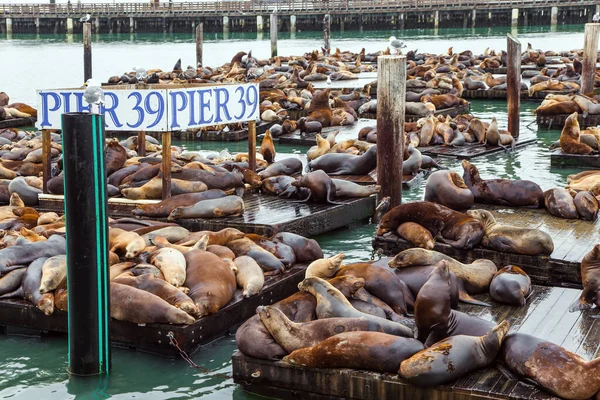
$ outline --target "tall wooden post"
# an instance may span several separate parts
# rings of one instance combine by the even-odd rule
[[[162,198],[163,200],[171,197],[171,132],[162,132]]]
[[[84,82],[87,82],[87,80],[92,78],[92,26],[90,22],[85,22],[83,25],[83,34],[84,56]]]
[[[381,188],[380,197],[390,196],[391,200],[390,208],[401,204],[402,190],[402,173],[404,130],[406,79],[406,56],[378,56],[377,113],[377,130],[378,134],[377,153],[377,183]]]
[[[249,169],[255,172],[256,170],[256,121],[252,120],[248,122],[248,145],[249,165]]]
[[[325,50],[329,53],[331,49],[331,43],[330,39],[331,29],[331,19],[330,14],[326,14],[323,20],[324,40],[324,46]]]
[[[44,194],[48,194],[47,183],[50,178],[51,174],[51,135],[50,130],[46,129],[42,129],[42,160],[43,166],[42,170],[43,192]]]
[[[600,23],[587,23],[585,26],[584,51],[582,71],[582,78],[581,93],[585,94],[593,92],[596,69],[599,36],[600,32]]]
[[[199,65],[203,65],[203,22],[202,22],[200,23],[199,23],[196,29],[196,67]]]
[[[277,48],[278,34],[278,17],[276,13],[272,13],[270,16],[270,27],[271,49],[271,57],[276,57],[278,52]]]
[[[514,37],[510,34],[507,34],[507,88],[508,128],[514,138],[518,138],[519,134],[520,114],[519,116],[520,100],[521,70],[521,43]]]
[[[138,133],[137,142],[137,153],[139,157],[145,157],[146,153],[145,145],[146,143],[146,139],[145,130],[141,129]]]

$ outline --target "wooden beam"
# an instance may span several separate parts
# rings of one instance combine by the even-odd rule
[[[141,129],[138,133],[137,142],[137,153],[139,157],[145,157],[146,155],[146,151],[145,147],[146,139],[145,130]]]
[[[83,34],[84,56],[84,82],[87,82],[87,80],[92,78],[92,24],[89,22],[85,22],[83,25]]]
[[[42,160],[43,166],[42,170],[43,176],[42,175],[43,187],[43,193],[48,194],[49,192],[47,187],[47,183],[51,176],[51,132],[47,129],[42,129]]]
[[[271,50],[271,57],[276,57],[278,53],[277,47],[278,37],[278,17],[276,13],[272,13],[270,16],[270,28]]]
[[[379,56],[378,60],[377,111],[377,130],[378,134],[377,153],[377,175],[378,183],[381,187],[380,196],[392,198],[390,208],[401,204],[402,190],[402,173],[404,130],[406,79],[406,56]]]
[[[256,170],[256,121],[252,120],[248,122],[248,145],[249,165],[249,169],[255,172]]]
[[[196,67],[198,67],[198,65],[203,65],[203,22],[200,22],[196,28]]]
[[[326,14],[323,20],[324,40],[324,49],[329,53],[331,49],[331,42],[330,38],[331,34],[331,19],[330,14]]]
[[[585,94],[593,92],[595,79],[598,48],[598,42],[600,31],[600,23],[585,23],[584,44],[584,53],[583,57],[581,93]]]
[[[163,200],[171,197],[171,132],[163,132],[162,135],[162,198]]]
[[[507,34],[507,93],[508,129],[514,138],[518,138],[519,134],[519,127],[520,121],[519,117],[520,99],[521,71],[521,42],[510,34]]]

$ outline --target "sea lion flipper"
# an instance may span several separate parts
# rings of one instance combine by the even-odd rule
[[[469,304],[482,306],[487,307],[491,307],[491,305],[485,302],[481,301],[478,300],[469,295],[464,289],[460,288],[459,289],[459,300],[464,303]]]
[[[240,197],[244,197],[243,196],[245,192],[245,187],[237,187],[235,190],[236,195]]]
[[[21,287],[12,292],[4,294],[5,295],[0,296],[0,299],[19,298],[23,298],[24,297],[24,293],[22,285]]]
[[[496,367],[501,374],[508,380],[513,382],[519,380],[519,378],[512,373],[506,366],[499,362],[496,362]]]
[[[586,302],[585,299],[584,293],[582,293],[581,297],[576,300],[575,301],[575,302],[571,304],[569,308],[569,312],[574,313],[572,312],[587,310],[585,309],[589,309],[593,306],[592,305]],[[585,293],[585,288],[584,291]]]

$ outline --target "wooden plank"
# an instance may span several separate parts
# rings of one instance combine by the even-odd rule
[[[18,127],[33,126],[37,120],[35,117],[27,117],[25,118],[13,118],[7,119],[0,121],[0,129]]]
[[[145,130],[143,129],[138,132],[137,141],[137,153],[139,157],[145,157],[146,155],[146,139]]]
[[[195,34],[196,50],[196,68],[199,66],[203,66],[203,22],[200,22],[196,28]]]
[[[43,189],[43,193],[48,193],[47,183],[51,176],[51,134],[50,130],[44,129],[42,131],[42,173]]]
[[[254,172],[256,171],[256,121],[248,121],[248,141],[249,169]]]
[[[507,80],[508,124],[508,129],[514,138],[519,138],[519,133],[520,99],[521,71],[521,43],[515,38],[511,34],[507,34]]]
[[[561,130],[570,114],[541,115],[538,113],[536,113],[536,121],[538,128],[542,128],[553,129]],[[584,119],[583,114],[579,114],[578,119],[581,129],[590,127],[600,125],[600,114],[589,114]]]
[[[436,116],[440,115],[445,116],[456,117],[457,115],[470,113],[470,103],[458,106],[439,110],[436,110],[434,114]],[[421,116],[406,114],[404,120],[407,122],[415,122],[424,117]],[[377,113],[362,113],[358,115],[361,118],[373,119],[377,119]],[[378,103],[379,101],[379,95],[378,97]]]
[[[162,135],[162,198],[163,200],[171,197],[171,132],[163,132]]]
[[[484,156],[498,152],[507,151],[502,148],[497,146],[487,146],[483,144],[467,143],[463,146],[454,147],[442,145],[418,148],[422,153],[430,156],[451,157],[459,159],[472,159],[478,157]],[[515,147],[518,149],[535,143],[537,139],[530,134],[526,134],[516,140]]]
[[[596,68],[598,48],[598,43],[600,32],[600,23],[585,23],[583,58],[582,62],[581,85],[581,93],[587,94],[593,92],[596,73]]]
[[[551,154],[551,167],[556,167],[560,168],[565,167],[572,168],[570,167],[585,168],[592,168],[596,169],[600,168],[600,154],[591,154],[587,155],[579,154],[569,154],[565,153],[562,149],[555,149]]]

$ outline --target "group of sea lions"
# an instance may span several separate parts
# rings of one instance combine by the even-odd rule
[[[0,121],[16,118],[20,118],[37,117],[37,110],[30,106],[24,103],[10,103],[10,99],[8,95],[4,92],[0,92]]]
[[[597,154],[600,148],[600,128],[596,127],[590,127],[582,131],[578,122],[579,115],[577,110],[566,118],[559,140],[551,145],[550,150],[560,148],[565,154],[580,154],[582,155]]]

